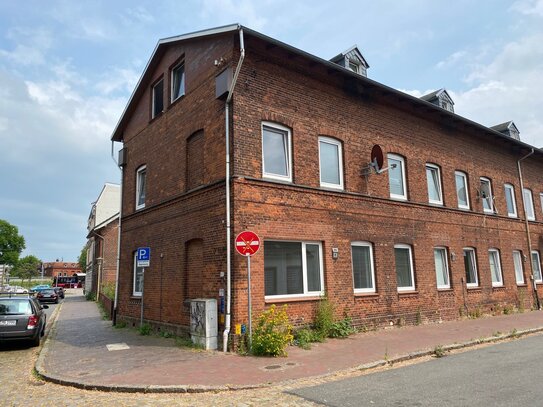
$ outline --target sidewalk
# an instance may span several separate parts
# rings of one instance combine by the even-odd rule
[[[84,388],[124,391],[150,391],[191,392],[258,387],[285,381],[330,374],[338,371],[375,366],[431,353],[437,345],[457,347],[473,345],[485,338],[492,340],[509,335],[514,329],[518,333],[543,331],[543,313],[539,311],[410,327],[395,328],[354,335],[346,339],[331,339],[321,344],[314,344],[311,350],[290,347],[286,358],[259,358],[182,348],[175,346],[174,340],[153,336],[142,336],[134,329],[117,329],[111,326],[111,322],[102,319],[95,304],[79,296],[67,296],[42,350],[36,366],[38,373],[48,380]],[[129,349],[108,351],[107,344],[127,344]]]

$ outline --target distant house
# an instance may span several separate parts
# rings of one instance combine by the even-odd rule
[[[47,262],[43,263],[44,271],[44,277],[53,277],[68,276],[72,276],[77,273],[81,273],[80,265],[76,262],[65,262],[56,260],[58,261],[51,262]]]
[[[86,269],[85,292],[90,292],[94,293],[98,296],[100,294],[103,284],[109,282],[114,283],[116,276],[116,266],[118,235],[119,212],[120,198],[120,186],[115,184],[106,183],[102,189],[97,200],[93,204],[88,220],[87,247],[87,264]]]

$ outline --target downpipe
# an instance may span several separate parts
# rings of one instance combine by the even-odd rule
[[[124,168],[119,166],[118,162],[114,156],[114,140],[111,143],[111,156],[116,165],[120,170],[120,196],[118,230],[117,248],[116,261],[116,268],[115,291],[114,305],[113,307],[112,324],[116,326],[116,320],[118,301],[119,286],[120,264],[121,237],[121,230],[122,208],[123,182]]]
[[[245,55],[243,29],[239,25],[240,51],[240,56],[228,95],[225,104],[225,120],[226,166],[225,176],[226,186],[226,243],[227,265],[227,278],[226,301],[226,305],[225,328],[223,334],[223,352],[227,353],[228,347],[228,339],[231,328],[231,211],[230,188],[230,134],[229,130],[230,124],[229,118],[230,108],[229,108],[233,93]]]

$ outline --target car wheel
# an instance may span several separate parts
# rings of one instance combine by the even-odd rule
[[[55,304],[58,304],[59,301],[58,298],[55,300]]]
[[[36,337],[31,340],[31,346],[34,347],[38,347],[40,344],[41,336],[39,333]]]

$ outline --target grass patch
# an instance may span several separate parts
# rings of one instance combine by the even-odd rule
[[[122,329],[127,327],[127,322],[125,321],[117,321],[115,325],[113,326],[117,329]]]
[[[152,330],[150,325],[146,323],[143,323],[138,329],[139,333],[143,336],[147,336],[150,335]]]
[[[442,345],[436,345],[433,351],[433,353],[436,358],[440,358],[445,356],[445,351]]]

